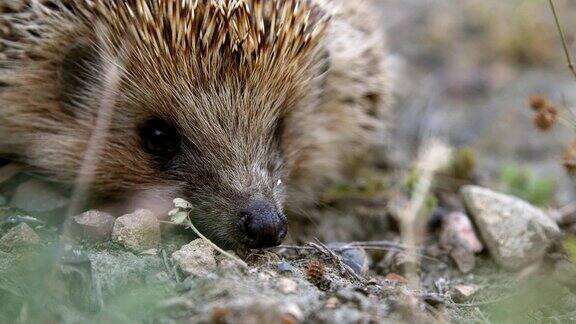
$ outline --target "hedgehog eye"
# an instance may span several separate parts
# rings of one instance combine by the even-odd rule
[[[160,119],[151,119],[146,122],[140,127],[139,132],[143,147],[145,151],[163,160],[168,160],[174,157],[180,149],[180,137],[175,127],[167,122]]]

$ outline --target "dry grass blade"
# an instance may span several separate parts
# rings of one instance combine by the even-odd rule
[[[175,198],[174,201],[175,209],[169,212],[169,216],[171,217],[171,222],[162,222],[180,226],[184,226],[190,228],[199,238],[203,240],[215,250],[228,258],[232,260],[243,268],[248,270],[248,265],[243,261],[237,257],[225,251],[212,242],[212,241],[205,236],[196,228],[191,219],[191,214],[194,209],[192,204],[181,198]]]
[[[417,161],[416,170],[419,177],[413,189],[411,200],[407,207],[400,213],[401,231],[402,241],[408,251],[411,252],[414,259],[411,264],[418,265],[420,261],[417,254],[419,243],[419,238],[423,237],[424,225],[426,221],[422,216],[426,201],[431,191],[436,172],[442,168],[450,161],[451,151],[445,144],[439,141],[431,139],[424,144]],[[419,281],[417,273],[417,269],[408,269],[406,275],[412,289],[417,289],[419,285]]]
[[[569,68],[571,72],[576,79],[576,68],[573,62],[569,47],[567,41],[566,36],[561,24],[554,0],[549,0],[549,2],[554,18],[556,26],[560,35],[564,51]]]
[[[106,141],[112,122],[112,118],[115,109],[119,86],[122,80],[123,59],[126,53],[117,57],[109,60],[105,62],[104,69],[103,78],[105,86],[101,101],[93,130],[84,153],[83,160],[78,174],[68,210],[68,217],[73,216],[81,211],[89,195],[89,191],[93,183],[98,164],[101,151]],[[105,39],[104,32],[99,40],[99,44],[106,44]],[[103,27],[98,27],[102,31]]]
[[[208,244],[214,249],[223,255],[230,259],[234,261],[244,269],[249,269],[248,265],[237,257],[225,251],[219,247],[201,233],[193,224],[189,218],[188,217],[188,221],[186,223],[187,226],[194,231],[194,233]]]

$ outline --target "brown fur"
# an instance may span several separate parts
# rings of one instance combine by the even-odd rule
[[[75,180],[80,169],[106,93],[112,94],[114,111],[110,118],[111,123],[100,149],[94,176],[93,190],[105,193],[170,187],[174,194],[191,200],[200,210],[198,224],[209,236],[225,245],[235,245],[238,239],[233,229],[236,225],[238,209],[249,199],[259,197],[274,201],[280,210],[287,203],[289,208],[297,208],[313,201],[324,186],[342,180],[347,163],[367,150],[383,133],[382,120],[387,102],[382,41],[361,1],[297,0],[165,0],[102,0],[82,1],[0,0],[0,95],[0,155],[20,161],[59,181],[70,182]],[[89,43],[103,64],[90,67],[89,90],[82,93],[72,112],[63,103],[59,68],[63,63],[64,53],[77,43]],[[163,170],[141,148],[136,128],[152,115],[167,120],[178,129],[183,138],[183,152]],[[112,85],[105,74],[113,70],[119,73],[120,82]],[[323,73],[328,63],[331,69]]]

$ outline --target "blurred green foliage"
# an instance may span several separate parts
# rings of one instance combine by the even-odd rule
[[[532,171],[513,164],[510,164],[503,167],[500,174],[500,182],[503,186],[503,190],[510,194],[518,197],[538,206],[547,206],[552,204],[556,187],[554,180],[538,176]]]
[[[93,280],[84,280],[83,276],[77,276],[84,271],[72,265],[63,266],[59,261],[57,243],[19,255],[4,253],[0,253],[0,323],[144,323],[150,323],[165,314],[156,306],[162,301],[175,294],[174,286],[166,283],[148,284],[135,283],[125,284],[114,291],[112,295],[103,294],[97,280],[91,274],[89,269],[87,273]]]
[[[476,169],[477,162],[477,158],[475,152],[470,148],[463,148],[456,151],[448,169],[451,176],[457,179],[462,180],[470,180],[474,178],[474,174]]]
[[[512,288],[511,294],[503,298],[493,300],[484,305],[480,308],[489,322],[494,323],[576,323],[576,318],[575,301],[574,295],[570,293],[568,289],[561,284],[547,276],[543,277],[536,276],[518,284]]]

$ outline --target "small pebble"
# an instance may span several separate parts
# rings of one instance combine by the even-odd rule
[[[452,240],[461,242],[461,244],[466,244],[471,251],[475,253],[481,252],[484,248],[477,235],[473,225],[470,219],[466,214],[459,212],[454,212],[447,215],[443,220],[442,233],[441,235],[449,239],[452,235]]]
[[[79,215],[72,217],[68,222],[69,233],[75,238],[81,240],[86,240],[92,242],[102,242],[107,241],[111,238],[115,220],[113,216],[107,213],[94,210],[90,210]]]
[[[331,297],[326,301],[325,306],[325,308],[330,309],[336,309],[340,303],[339,299],[336,297]]]
[[[404,277],[398,274],[394,273],[390,273],[386,275],[385,279],[391,282],[396,283],[403,284],[407,284],[408,282],[408,280]]]
[[[478,292],[479,288],[478,286],[472,285],[460,285],[453,287],[450,291],[450,296],[454,302],[460,303],[468,301],[472,296]]]
[[[328,245],[329,248],[333,250],[342,257],[342,261],[352,269],[356,273],[362,275],[368,271],[369,267],[369,258],[367,254],[364,249],[360,248],[351,247],[345,243],[333,243]]]
[[[116,242],[135,252],[140,252],[155,248],[160,244],[160,224],[157,218],[150,211],[141,209],[131,214],[125,215],[116,219],[113,228],[112,238]]]
[[[40,238],[30,226],[24,223],[21,223],[8,231],[5,235],[0,238],[0,250],[6,252],[10,252],[14,250],[22,249],[30,247],[36,245],[40,243]]]
[[[172,258],[175,263],[186,275],[193,276],[205,276],[215,271],[217,267],[214,249],[203,240],[201,239],[197,239],[186,245],[185,245],[179,250],[172,254]]]
[[[284,260],[282,260],[282,261],[278,263],[278,271],[282,274],[288,274],[292,275],[295,274],[296,270],[294,266],[293,266],[288,262]]]
[[[444,250],[448,251],[451,257],[456,264],[459,270],[463,273],[469,273],[476,267],[476,258],[475,254],[483,250],[483,246],[479,239],[471,222],[467,215],[459,212],[453,212],[444,217],[440,234],[440,244]]]
[[[279,281],[278,286],[281,292],[285,294],[287,294],[294,293],[297,289],[297,284],[294,280],[287,278],[281,278]]]

